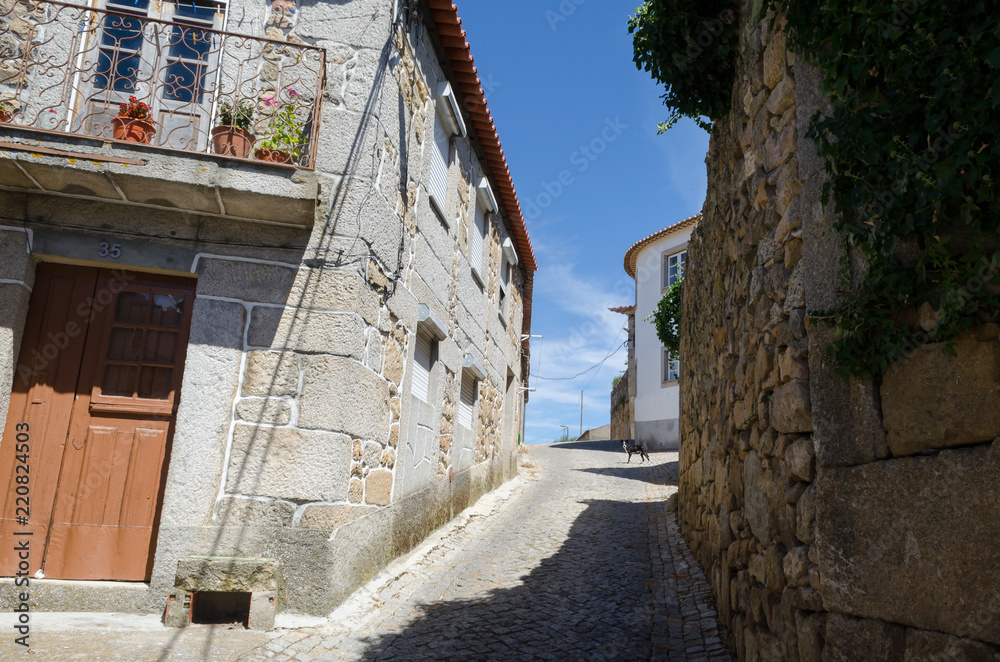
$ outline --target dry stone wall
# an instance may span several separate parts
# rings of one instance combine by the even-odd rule
[[[709,184],[702,220],[689,241],[682,330],[682,438],[679,506],[683,532],[709,577],[731,645],[741,660],[887,660],[994,659],[1000,639],[1000,551],[987,537],[1000,528],[1000,504],[994,478],[1000,466],[996,397],[1000,390],[1000,328],[984,325],[956,343],[957,358],[943,354],[941,345],[925,345],[889,371],[882,382],[838,377],[824,354],[832,331],[810,321],[808,311],[828,309],[838,302],[842,251],[830,211],[820,203],[825,170],[806,131],[813,114],[826,108],[816,71],[789,52],[782,20],[773,25],[747,4],[741,14],[740,50],[732,111],[715,125],[707,160]]]

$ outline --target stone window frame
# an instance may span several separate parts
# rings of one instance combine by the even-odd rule
[[[660,274],[661,290],[661,294],[667,292],[665,291],[679,279],[675,277],[672,281],[669,271],[670,267],[669,262],[670,258],[680,257],[681,265],[678,274],[682,278],[686,264],[687,243],[683,244],[685,245],[672,247],[661,252],[661,270]]]
[[[477,184],[471,221],[468,259],[474,280],[485,289],[486,285],[486,276],[484,272],[489,266],[486,259],[487,255],[487,244],[491,243],[489,230],[491,221],[496,220],[502,227],[502,223],[499,219],[499,207],[494,194],[487,178],[483,175]],[[472,246],[476,243],[472,238],[473,234],[479,238],[480,254],[474,258]],[[482,210],[482,226],[480,229],[478,219],[480,214]]]
[[[511,238],[502,231],[502,238],[500,249],[500,272],[498,276],[499,293],[498,300],[498,315],[502,324],[506,329],[510,315],[510,291],[513,281],[514,269],[519,263]]]
[[[447,212],[447,200],[452,167],[453,139],[457,137],[465,138],[468,134],[466,125],[462,117],[456,96],[449,82],[445,81],[439,83],[435,97],[432,140],[431,139],[430,160],[426,185],[431,205],[438,213],[446,227],[451,227]],[[440,152],[438,138],[440,129],[444,130],[448,145],[448,154],[442,154],[445,166],[445,179],[443,191],[432,190],[431,172],[434,161],[434,152]]]
[[[680,359],[670,359],[667,348],[661,348],[661,387],[674,385],[679,382],[680,372]]]
[[[447,328],[431,310],[428,305],[421,303],[418,307],[418,320],[416,332],[414,339],[414,355],[413,362],[415,371],[417,366],[416,347],[417,338],[422,334],[430,340],[430,350],[429,365],[427,371],[427,401],[414,394],[411,382],[411,395],[422,402],[430,404],[437,399],[431,395],[437,393],[436,367],[439,362],[439,343],[448,336]]]

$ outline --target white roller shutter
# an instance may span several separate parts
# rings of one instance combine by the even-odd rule
[[[475,208],[474,225],[476,226],[472,229],[469,253],[469,260],[472,267],[478,275],[482,275],[485,230],[486,226],[485,211],[481,202],[477,201]]]
[[[463,374],[461,389],[461,394],[458,411],[458,419],[459,425],[467,429],[472,429],[473,415],[473,409],[476,399],[477,383],[469,374]]]
[[[448,172],[448,164],[450,152],[450,135],[438,116],[435,120],[434,133],[434,139],[431,151],[431,158],[429,182],[429,192],[437,205],[440,213],[445,214]]]
[[[429,377],[431,368],[432,348],[432,341],[430,337],[424,333],[418,332],[416,339],[412,385],[412,392],[414,396],[425,402],[428,402],[429,384]]]

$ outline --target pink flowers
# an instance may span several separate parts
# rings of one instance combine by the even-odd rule
[[[274,97],[273,96],[263,97],[263,102],[265,106],[272,106],[276,105],[276,101]]]

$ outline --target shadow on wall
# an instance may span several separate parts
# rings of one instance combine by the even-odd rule
[[[650,652],[654,601],[650,581],[651,567],[647,523],[649,504],[600,500],[584,502],[588,505],[571,526],[567,539],[556,553],[537,564],[517,587],[488,590],[478,599],[450,599],[447,591],[442,602],[417,606],[418,617],[402,631],[362,640],[369,645],[361,660],[387,659],[399,654],[409,659],[494,659],[516,653],[522,660],[544,655],[548,659],[648,659]],[[510,565],[486,558],[476,574],[458,585],[479,581],[491,585],[499,572],[510,573]],[[496,548],[516,543],[501,533]],[[525,550],[524,559],[530,558],[530,550]]]

